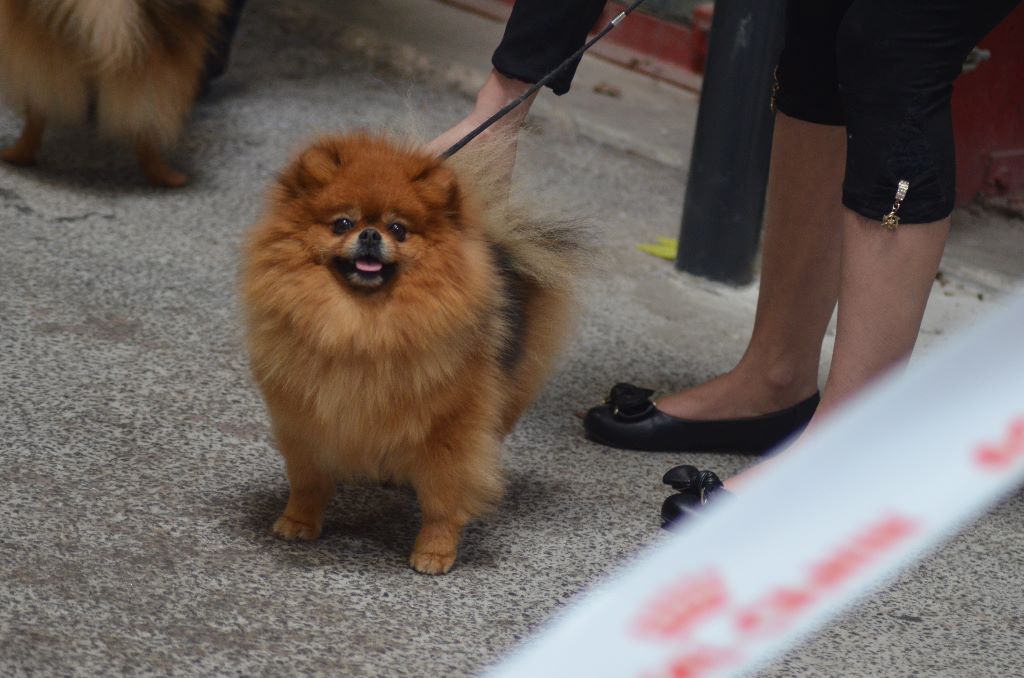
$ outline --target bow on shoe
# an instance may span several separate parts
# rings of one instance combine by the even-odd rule
[[[714,471],[706,470],[702,471],[693,466],[683,465],[672,468],[663,475],[663,483],[668,485],[681,494],[687,495],[699,504],[707,504],[716,493],[725,492],[724,484]]]
[[[679,492],[670,496],[663,502],[661,510],[662,527],[667,528],[688,516],[699,515],[709,502],[715,501],[718,497],[729,495],[719,477],[713,471],[701,471],[689,464],[672,468],[663,476],[663,482]]]
[[[645,416],[655,409],[655,403],[651,400],[654,390],[642,388],[626,383],[618,383],[612,389],[605,403],[612,406],[614,415],[618,418],[626,420],[638,419]]]

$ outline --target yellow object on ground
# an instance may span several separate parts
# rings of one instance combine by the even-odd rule
[[[657,237],[657,244],[649,243],[644,243],[636,245],[638,250],[657,257],[671,261],[676,261],[678,250],[678,239],[663,237]]]

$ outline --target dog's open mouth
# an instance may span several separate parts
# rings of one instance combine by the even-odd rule
[[[339,274],[342,279],[351,285],[363,289],[373,289],[381,287],[391,280],[396,270],[396,263],[382,260],[373,255],[364,254],[352,259],[336,256],[331,259],[331,267]]]

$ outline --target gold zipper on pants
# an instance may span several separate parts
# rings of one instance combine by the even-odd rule
[[[902,202],[905,198],[909,188],[909,182],[905,180],[899,180],[894,202],[891,211],[883,217],[882,222],[883,227],[890,231],[895,231],[900,222],[900,218],[898,212],[901,206]]]

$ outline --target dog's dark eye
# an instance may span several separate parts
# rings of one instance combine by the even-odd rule
[[[402,224],[395,222],[390,224],[389,223],[388,228],[392,235],[400,242],[405,240],[407,235],[407,230]]]
[[[347,218],[339,218],[333,222],[332,227],[333,232],[339,235],[344,233],[353,228],[355,224],[353,221]]]

